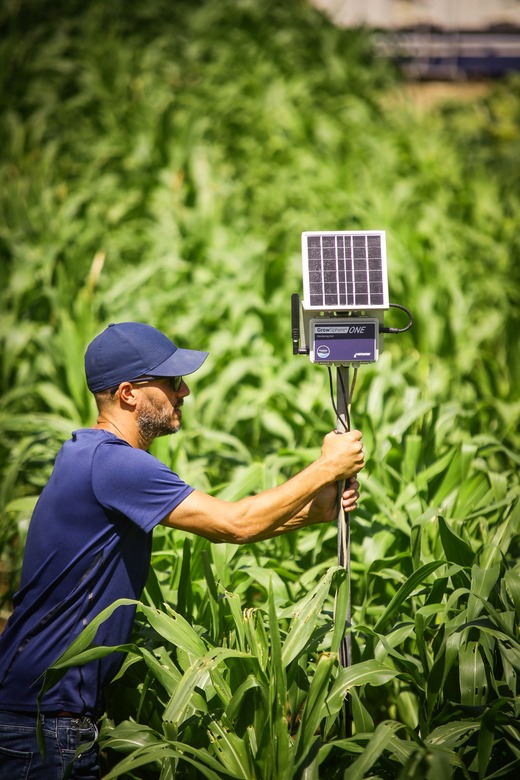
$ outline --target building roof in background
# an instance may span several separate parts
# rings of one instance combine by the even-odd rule
[[[520,2],[516,0],[487,0],[483,3],[472,0],[311,0],[315,6],[325,11],[341,26],[352,27],[362,25],[379,29],[410,29],[420,27],[427,27],[448,30],[480,31],[490,29],[513,27],[520,29]]]
[[[438,79],[451,80],[498,77],[520,70],[520,0],[487,0],[479,3],[474,0],[311,0],[315,6],[329,15],[336,24],[346,27],[367,27],[378,31],[377,45],[382,54],[396,58],[410,77],[418,79]]]

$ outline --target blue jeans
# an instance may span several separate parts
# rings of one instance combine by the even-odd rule
[[[36,715],[27,715],[11,712],[0,711],[0,780],[64,780],[99,780],[100,774],[97,747],[94,743],[98,733],[95,722],[89,718],[77,717],[53,717],[46,715],[41,715],[45,745],[45,759],[42,758],[37,742]],[[90,743],[90,747],[74,760],[76,750],[79,746]]]

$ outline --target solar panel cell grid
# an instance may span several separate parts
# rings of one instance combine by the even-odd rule
[[[341,307],[352,308],[388,307],[386,287],[386,267],[384,249],[384,231],[370,234],[351,232],[311,234],[303,234],[304,271],[307,275],[304,284],[306,291],[305,302],[312,307],[329,308]]]

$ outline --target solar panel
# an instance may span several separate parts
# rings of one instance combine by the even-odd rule
[[[346,231],[330,232],[302,232],[303,285],[304,289],[304,309],[327,310],[356,310],[389,309],[386,258],[385,231]]]

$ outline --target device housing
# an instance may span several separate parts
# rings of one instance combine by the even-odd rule
[[[361,317],[335,318],[320,317],[309,319],[309,354],[311,362],[324,365],[345,364],[362,364],[376,362],[379,356],[379,319],[374,317]]]

